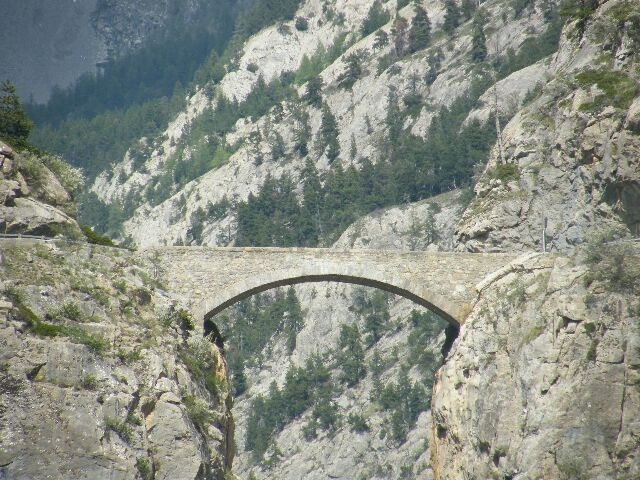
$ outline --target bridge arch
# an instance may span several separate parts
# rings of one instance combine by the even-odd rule
[[[377,288],[401,296],[429,309],[456,326],[460,326],[460,321],[457,317],[460,309],[445,298],[410,281],[405,277],[397,276],[390,278],[389,274],[370,267],[354,269],[352,265],[336,264],[330,266],[324,265],[320,273],[314,268],[284,269],[268,272],[243,279],[222,292],[215,292],[208,298],[194,309],[198,318],[209,319],[238,302],[254,295],[274,288],[305,283],[324,282],[337,282]]]
[[[454,325],[462,325],[477,298],[478,288],[484,281],[513,268],[517,268],[516,254],[484,254],[452,252],[398,251],[357,249],[347,250],[328,248],[222,247],[177,247],[152,247],[141,252],[141,256],[148,261],[151,275],[161,281],[167,291],[190,308],[199,323],[237,302],[254,294],[276,287],[308,282],[335,281],[379,288],[407,298],[434,311]]]

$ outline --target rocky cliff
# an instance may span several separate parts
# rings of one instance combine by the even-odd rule
[[[233,422],[230,416],[231,399],[227,388],[225,362],[216,346],[197,335],[191,335],[192,321],[184,311],[177,310],[148,275],[146,266],[134,264],[130,252],[113,248],[32,240],[1,240],[2,297],[0,316],[0,473],[3,478],[170,479],[225,478],[233,458]]]
[[[161,285],[152,278],[153,266],[136,263],[131,251],[87,244],[73,216],[73,201],[63,185],[77,188],[82,176],[59,158],[14,152],[1,142],[0,190],[5,197],[0,210],[3,233],[44,236],[48,240],[28,238],[0,238],[0,478],[23,479],[43,478],[130,479],[228,478],[234,453],[233,424],[225,361],[218,347],[194,332],[193,319],[160,289]]]
[[[563,255],[538,257],[522,264],[521,270],[485,285],[446,362],[437,375],[433,401],[432,466],[436,478],[634,478],[639,475],[638,452],[638,296],[640,292],[637,244],[612,241],[615,237],[637,235],[638,189],[638,58],[630,47],[637,42],[639,10],[630,2],[607,1],[595,6],[589,17],[566,23],[559,50],[549,65],[547,82],[541,85],[536,98],[505,125],[502,150],[497,144],[475,188],[476,197],[464,214],[457,230],[458,248],[476,251],[541,250],[544,226],[546,249]]]
[[[565,257],[554,255],[537,256],[523,262],[518,270],[484,285],[479,301],[464,326],[445,364],[437,374],[434,388],[431,463],[436,479],[474,478],[524,478],[591,479],[636,478],[640,473],[638,440],[640,403],[639,379],[640,357],[640,321],[638,298],[640,290],[640,258],[637,246],[621,243],[591,245],[590,251]]]
[[[83,179],[80,171],[71,167],[59,158],[50,155],[40,156],[27,152],[19,153],[0,140],[0,193],[2,200],[0,207],[0,229],[2,234],[19,234],[53,236],[63,234],[72,238],[78,238],[82,236],[75,220],[75,206],[69,191],[76,192],[83,184]]]
[[[504,128],[502,152],[496,147],[475,188],[477,197],[466,212],[458,228],[459,248],[475,251],[505,251],[541,249],[544,225],[548,251],[565,251],[585,241],[600,229],[616,229],[638,236],[640,221],[638,214],[640,202],[638,157],[640,153],[640,99],[638,89],[639,10],[634,3],[608,0],[595,10],[587,21],[569,21],[564,29],[559,50],[549,63],[536,67],[545,69],[546,81],[540,83],[534,99],[516,114]]]

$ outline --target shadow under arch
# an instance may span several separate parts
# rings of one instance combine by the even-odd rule
[[[458,329],[462,321],[455,316],[453,305],[444,298],[432,292],[417,291],[403,279],[396,282],[391,282],[375,278],[380,274],[364,275],[356,275],[341,273],[304,274],[295,275],[275,272],[254,278],[248,282],[244,282],[224,294],[213,295],[201,308],[200,314],[206,323],[219,313],[238,302],[257,294],[274,288],[305,283],[330,282],[346,283],[376,288],[404,297],[434,312]]]

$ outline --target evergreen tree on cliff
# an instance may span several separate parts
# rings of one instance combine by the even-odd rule
[[[8,81],[4,81],[0,88],[0,136],[9,143],[16,148],[21,149],[28,147],[27,139],[31,133],[32,122],[27,118],[22,106],[14,85]]]
[[[472,39],[471,58],[474,63],[478,63],[483,62],[487,55],[486,38],[484,33],[482,24],[483,20],[481,15],[476,15],[473,20],[472,35]]]
[[[415,4],[415,15],[412,20],[409,32],[409,44],[408,46],[410,54],[425,48],[429,45],[431,36],[431,25],[430,20],[426,11],[421,5]]]

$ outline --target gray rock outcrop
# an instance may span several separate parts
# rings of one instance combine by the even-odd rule
[[[537,256],[523,263],[521,269],[486,285],[478,303],[465,324],[445,364],[437,374],[434,388],[431,463],[436,479],[481,478],[588,478],[593,479],[634,478],[640,475],[640,460],[637,439],[640,432],[639,357],[640,327],[637,316],[640,287],[640,257],[637,250],[624,256],[628,281],[618,283],[607,266],[601,272],[607,280],[588,282],[600,268],[577,254],[571,257]]]
[[[534,100],[516,113],[503,130],[503,153],[495,146],[489,161],[475,188],[477,196],[465,213],[457,230],[458,248],[470,251],[503,251],[542,250],[542,230],[546,222],[546,245],[550,251],[566,251],[586,241],[598,231],[615,229],[637,237],[640,233],[640,168],[637,160],[640,155],[640,137],[638,130],[640,99],[638,95],[637,56],[627,54],[628,36],[635,35],[638,27],[629,25],[628,34],[622,34],[611,44],[607,41],[614,19],[628,5],[623,1],[611,0],[603,3],[588,21],[583,35],[579,34],[576,21],[566,23],[559,51],[553,58],[546,72],[549,81],[540,84],[540,92]]]
[[[62,234],[72,237],[81,237],[80,229],[74,218],[69,214],[76,211],[70,196],[54,173],[45,165],[41,159],[29,153],[18,154],[0,140],[0,233],[17,234],[42,235],[51,237]]]
[[[233,457],[233,422],[230,415],[231,399],[227,388],[225,362],[218,348],[207,340],[190,334],[188,326],[172,313],[172,302],[156,288],[147,273],[132,263],[130,253],[117,249],[24,240],[1,240],[0,274],[3,299],[0,305],[0,477],[21,480],[40,478],[62,479],[166,479],[227,478]]]

